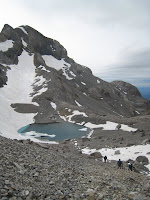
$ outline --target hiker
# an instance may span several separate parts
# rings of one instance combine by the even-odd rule
[[[117,162],[118,167],[119,169],[123,168],[123,165],[121,160],[119,159]]]
[[[104,159],[105,164],[107,160],[107,156],[105,154]]]
[[[131,163],[128,163],[129,170],[133,171],[132,170],[133,166]]]

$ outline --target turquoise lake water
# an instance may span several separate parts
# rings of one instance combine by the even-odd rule
[[[81,137],[85,136],[89,133],[89,129],[83,126],[67,122],[61,122],[63,123],[45,124],[31,124],[26,126],[19,129],[18,132],[19,133],[25,136],[28,136],[36,138],[40,140],[57,141],[61,141],[67,139],[81,138]]]

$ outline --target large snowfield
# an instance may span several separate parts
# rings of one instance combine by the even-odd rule
[[[35,77],[35,67],[33,63],[33,56],[29,56],[27,52],[23,50],[23,52],[19,58],[19,62],[18,65],[11,65],[9,66],[11,69],[7,71],[7,76],[9,77],[7,83],[4,87],[0,89],[0,97],[1,101],[0,112],[0,131],[2,135],[8,138],[15,139],[24,139],[22,138],[24,137],[17,133],[17,130],[21,128],[23,126],[30,124],[34,122],[33,119],[35,115],[36,114],[22,114],[15,112],[13,108],[10,105],[13,103],[32,103],[32,99],[29,94],[33,92],[33,90],[31,86]]]

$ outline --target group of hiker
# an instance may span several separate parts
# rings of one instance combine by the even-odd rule
[[[117,162],[117,165],[119,169],[122,169],[123,167],[123,163],[120,158]],[[128,167],[131,172],[133,168],[133,167],[132,163],[128,163]],[[105,164],[107,161],[107,156],[105,154],[104,159]]]

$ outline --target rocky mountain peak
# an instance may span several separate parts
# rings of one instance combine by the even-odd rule
[[[140,92],[136,87],[129,83],[122,81],[112,81],[114,82],[110,82],[117,87],[121,90],[122,90],[126,93],[130,93],[128,94],[133,95],[140,97],[141,97],[141,93]]]
[[[5,24],[2,30],[1,34],[5,36],[8,40],[14,38],[15,40],[14,35],[17,35],[14,30],[10,25],[6,24]]]
[[[15,29],[15,30],[22,39],[27,43],[27,47],[31,53],[38,53],[42,55],[51,55],[60,60],[62,58],[66,58],[67,56],[67,52],[65,48],[57,41],[50,38],[48,38],[44,36],[40,33],[31,27],[29,26],[21,26]]]

